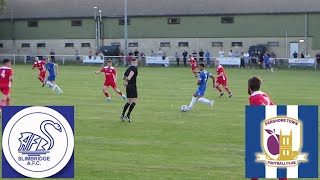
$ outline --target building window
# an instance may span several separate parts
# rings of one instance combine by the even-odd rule
[[[179,42],[178,45],[180,47],[189,47],[189,43],[187,42]]]
[[[74,47],[74,43],[65,43],[65,47]]]
[[[243,45],[243,43],[241,42],[232,42],[232,47],[242,47]]]
[[[46,44],[44,43],[37,43],[37,47],[46,47]]]
[[[223,42],[212,42],[212,47],[223,47]]]
[[[122,18],[120,20],[119,18],[118,24],[121,25],[125,25],[125,20],[126,19]],[[129,17],[127,20],[127,25],[130,25],[131,23]]]
[[[21,46],[23,48],[30,48],[30,43],[22,43]]]
[[[112,41],[111,46],[119,46],[120,48],[121,44],[120,42],[113,42]]]
[[[160,42],[160,47],[170,47],[170,42]]]
[[[1,44],[0,42],[0,48],[3,48],[4,47],[2,42]]]
[[[28,21],[28,27],[38,27],[38,21]]]
[[[81,43],[81,47],[91,47],[91,44],[89,43]]]
[[[279,42],[267,42],[267,45],[270,47],[279,47]]]
[[[180,24],[180,18],[168,18],[168,24]]]
[[[72,20],[71,22],[71,26],[82,26],[82,20]]]
[[[134,43],[129,43],[128,46],[131,47],[138,47],[138,43],[136,42],[132,42]]]
[[[228,23],[229,24],[234,23],[234,17],[221,17],[221,23]]]

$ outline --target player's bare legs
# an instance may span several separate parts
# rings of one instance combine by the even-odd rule
[[[122,90],[120,90],[116,87],[113,88],[115,92],[121,96],[122,96],[123,100],[126,100],[126,96],[120,91]]]
[[[0,105],[0,109],[1,111],[3,106],[7,106],[7,100],[9,96],[7,95],[2,95],[1,103]]]
[[[6,106],[10,106],[10,94],[8,94],[7,97],[6,102]]]
[[[106,98],[106,102],[107,100],[108,102],[112,100],[111,99],[109,92],[107,90],[108,86],[103,86],[102,91]]]
[[[220,97],[222,97],[224,94],[221,88],[220,89],[220,84],[219,83],[215,83],[215,87],[218,91],[220,93]]]

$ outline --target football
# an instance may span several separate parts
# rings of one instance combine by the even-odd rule
[[[181,107],[181,111],[184,112],[188,111],[188,106],[186,105],[182,105]]]

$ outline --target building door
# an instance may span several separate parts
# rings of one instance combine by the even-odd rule
[[[299,43],[297,42],[291,42],[290,45],[290,57],[293,57],[293,53],[296,51],[299,55]]]

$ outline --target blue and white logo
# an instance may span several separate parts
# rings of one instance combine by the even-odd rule
[[[246,178],[318,178],[318,106],[309,106],[291,105],[284,106],[246,106],[246,151],[245,155],[246,165]]]
[[[73,155],[74,145],[74,137],[73,130],[69,123],[64,116],[54,109],[47,107],[41,107],[37,106],[35,107],[31,107],[25,108],[14,114],[7,123],[3,131],[2,143],[3,153],[6,160],[14,170],[24,176],[32,178],[43,178],[50,177],[60,172],[68,163]],[[3,169],[3,177],[8,177],[8,175],[4,175],[5,171]],[[4,116],[5,114],[5,108],[4,110]]]

